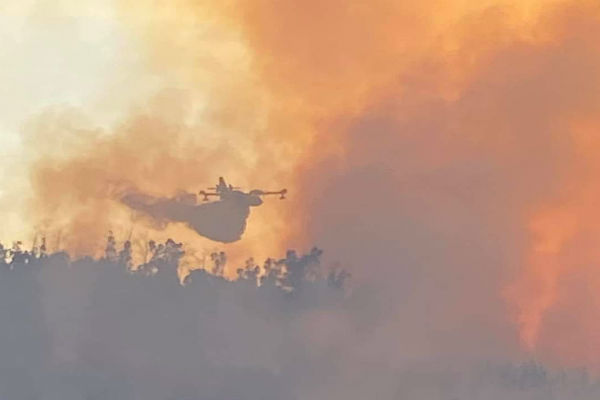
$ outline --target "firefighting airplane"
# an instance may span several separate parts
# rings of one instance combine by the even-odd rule
[[[121,197],[121,202],[136,211],[146,215],[161,225],[165,225],[169,223],[184,223],[200,235],[215,241],[226,243],[234,242],[240,240],[245,230],[250,208],[263,204],[262,196],[277,195],[281,199],[286,199],[287,189],[276,191],[252,190],[246,193],[235,187],[226,183],[222,176],[216,186],[199,192],[204,203],[198,203],[196,194],[190,193],[183,193],[173,198],[154,197],[135,190],[131,190]],[[210,197],[218,197],[217,201],[208,202]]]
[[[208,201],[210,196],[218,196],[220,200],[224,200],[242,197],[246,199],[251,206],[257,206],[263,203],[260,196],[271,195],[279,195],[281,199],[285,199],[285,195],[287,194],[287,189],[283,189],[279,191],[265,191],[256,189],[246,193],[242,192],[239,187],[234,187],[231,185],[226,184],[225,179],[220,176],[218,184],[214,187],[206,189],[214,192],[209,192],[202,190],[198,193],[203,196],[203,201]]]

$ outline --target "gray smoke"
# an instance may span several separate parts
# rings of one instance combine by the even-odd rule
[[[385,333],[386,306],[369,286],[346,287],[347,272],[337,269],[328,271],[320,267],[321,250],[314,249],[303,255],[290,250],[282,259],[270,259],[258,266],[252,259],[238,269],[238,279],[232,282],[203,271],[193,271],[182,287],[174,271],[185,248],[174,241],[151,244],[148,260],[133,272],[128,243],[117,244],[110,235],[104,258],[70,261],[67,253],[46,254],[45,246],[25,252],[17,242],[11,249],[2,248],[0,271],[0,397],[4,399],[36,399],[53,400],[106,399],[181,400],[362,399],[366,398],[442,400],[463,399],[582,399],[597,399],[600,388],[584,371],[552,371],[537,363],[498,359],[482,360],[438,357],[391,360],[376,350],[402,345]],[[212,254],[213,271],[220,271],[226,255]]]

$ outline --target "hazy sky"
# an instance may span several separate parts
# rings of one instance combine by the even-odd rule
[[[0,37],[2,41],[0,80],[5,94],[0,101],[0,142],[2,158],[0,165],[0,173],[4,182],[1,201],[5,209],[8,202],[13,204],[10,224],[3,226],[1,236],[7,239],[31,230],[22,226],[26,217],[21,209],[14,207],[15,197],[21,198],[29,192],[26,163],[34,151],[51,143],[54,147],[60,147],[61,138],[48,134],[37,144],[33,145],[24,139],[24,127],[33,116],[52,108],[80,108],[95,127],[109,124],[129,107],[132,101],[142,95],[144,87],[150,87],[153,79],[140,77],[130,84],[130,95],[111,96],[112,88],[129,81],[139,62],[139,56],[132,50],[133,40],[125,35],[110,1],[92,1],[80,2],[52,1],[32,1],[4,2],[0,7]],[[18,196],[11,196],[15,189],[19,191]]]

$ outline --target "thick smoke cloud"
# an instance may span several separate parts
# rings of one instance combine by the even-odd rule
[[[60,359],[56,374],[41,383],[28,370],[28,391],[52,381],[64,397],[62,380],[89,387],[118,389],[126,396],[234,398],[246,387],[245,398],[485,398],[597,398],[596,386],[582,375],[554,373],[564,367],[598,368],[598,210],[599,51],[600,13],[597,2],[581,0],[449,2],[352,1],[297,1],[207,2],[175,0],[166,5],[127,0],[118,2],[119,17],[151,76],[160,76],[160,93],[141,97],[117,124],[110,126],[87,122],[84,111],[53,109],[32,119],[25,129],[31,187],[27,215],[34,226],[75,257],[102,253],[101,238],[112,229],[120,239],[132,237],[131,249],[108,257],[111,261],[80,261],[80,271],[55,258],[56,268],[42,268],[19,309],[32,310],[21,326],[35,328],[34,349],[52,337],[52,354],[23,350],[23,365],[46,365]],[[131,181],[143,192],[161,199],[202,188],[220,174],[245,187],[290,186],[297,195],[282,207],[262,207],[249,218],[247,237],[240,244],[210,253],[214,271],[236,279],[235,260],[281,253],[285,248],[318,245],[326,249],[325,264],[339,263],[352,272],[354,288],[341,299],[324,287],[308,295],[255,285],[252,278],[229,282],[206,276],[182,288],[158,276],[112,279],[118,259],[144,253],[143,235],[174,237],[201,249],[213,249],[180,224],[161,226],[139,219],[114,196],[114,182]],[[187,323],[212,327],[181,338],[185,350],[169,339],[189,330]],[[113,88],[112,97],[132,96],[126,84]],[[536,365],[511,366],[534,357],[550,369]],[[138,272],[153,275],[152,261]],[[161,261],[165,246],[151,251]],[[198,303],[207,304],[207,314],[198,313]],[[195,381],[210,389],[199,395]],[[53,316],[41,324],[34,315]],[[101,298],[104,284],[112,297]],[[150,303],[154,312],[141,312]]]
[[[273,126],[294,126],[298,120],[310,124],[314,137],[296,171],[297,192],[305,194],[292,208],[303,210],[304,220],[292,219],[291,243],[306,238],[322,245],[358,277],[373,282],[390,304],[388,327],[410,349],[423,347],[423,353],[459,348],[474,355],[496,351],[514,355],[524,351],[554,363],[597,365],[595,337],[598,327],[589,301],[596,296],[598,215],[592,205],[597,196],[597,140],[600,55],[594,42],[600,28],[599,5],[587,1],[448,3],[448,8],[432,2],[409,3],[380,1],[370,3],[368,9],[347,2],[308,2],[299,10],[292,2],[260,1],[227,13],[242,27],[267,86],[284,111],[271,119]],[[424,341],[423,332],[445,332],[438,337]],[[415,331],[409,333],[400,327],[407,317]],[[561,321],[571,321],[582,329],[566,329]]]
[[[416,285],[415,296],[443,307],[433,320],[442,321],[445,315],[454,315],[442,325],[453,326],[464,315],[471,315],[473,325],[467,328],[466,337],[486,326],[493,326],[511,315],[520,330],[521,342],[531,351],[539,345],[539,356],[574,363],[596,363],[585,352],[595,346],[588,336],[575,340],[559,327],[560,321],[573,318],[593,331],[586,300],[574,293],[588,286],[581,279],[568,277],[570,271],[592,276],[598,261],[590,247],[596,230],[596,213],[585,204],[587,200],[573,204],[573,198],[594,197],[594,183],[587,180],[588,161],[582,161],[579,130],[570,127],[582,120],[594,119],[595,110],[585,105],[596,102],[598,59],[587,29],[598,26],[597,14],[587,14],[587,9],[570,8],[550,17],[560,29],[568,30],[570,36],[544,44],[518,40],[502,49],[493,51],[468,80],[457,100],[441,98],[428,77],[417,74],[413,87],[393,90],[361,116],[348,121],[343,134],[349,144],[343,160],[323,176],[322,168],[310,173],[307,186],[323,177],[323,188],[331,195],[316,200],[319,224],[313,226],[314,234],[327,248],[344,246],[348,236],[341,240],[332,231],[352,232],[351,242],[358,242],[363,236],[374,238],[359,252],[351,252],[347,260],[375,261],[379,270]],[[399,273],[397,256],[415,267]],[[361,187],[360,194],[351,194],[347,187]],[[331,210],[343,201],[346,207],[331,214]],[[396,242],[402,254],[389,252]],[[577,341],[577,349],[562,346]],[[503,329],[496,325],[491,336]],[[562,22],[566,12],[572,20]],[[571,306],[563,308],[561,302],[568,301]]]
[[[598,86],[599,55],[595,43],[600,25],[598,4],[586,0],[450,2],[403,2],[379,0],[365,4],[345,1],[306,1],[300,7],[293,1],[230,2],[215,4],[178,0],[176,9],[147,8],[144,2],[124,1],[121,10],[141,38],[156,70],[176,71],[192,86],[223,75],[206,72],[206,60],[195,56],[204,43],[195,39],[207,37],[194,28],[206,20],[223,37],[234,38],[248,57],[235,68],[246,84],[235,95],[219,104],[259,123],[251,136],[262,144],[254,148],[256,156],[294,184],[295,202],[266,221],[285,221],[286,246],[321,244],[332,259],[350,267],[355,276],[373,282],[387,302],[398,305],[389,312],[390,333],[398,329],[401,318],[409,315],[415,331],[404,335],[411,348],[431,348],[422,331],[454,332],[455,337],[434,339],[440,349],[459,344],[474,354],[494,346],[500,354],[528,352],[553,363],[595,364],[595,310],[581,293],[595,297],[597,254],[595,243],[598,231],[596,200]],[[260,101],[264,114],[253,114],[242,100]],[[570,331],[561,327],[563,319],[585,328]],[[165,41],[156,39],[155,31],[172,32]],[[402,282],[400,294],[390,282]],[[210,87],[225,85],[219,78]]]

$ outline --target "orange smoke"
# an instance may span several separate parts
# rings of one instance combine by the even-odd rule
[[[600,215],[597,205],[600,198],[600,186],[596,179],[599,169],[597,146],[598,137],[597,132],[600,122],[595,115],[586,118],[587,122],[573,122],[570,127],[576,159],[572,161],[570,173],[562,182],[563,186],[553,206],[540,206],[531,218],[529,227],[532,238],[532,245],[525,259],[526,263],[519,279],[508,289],[509,298],[518,308],[518,318],[523,342],[531,350],[537,349],[541,352],[577,365],[585,364],[598,367],[596,359],[599,349],[596,338],[600,326],[595,322],[598,303],[600,252],[598,241],[600,234]]]
[[[130,119],[118,126],[114,132],[93,131],[76,115],[63,111],[48,112],[30,123],[28,129],[32,145],[44,142],[44,136],[49,135],[59,139],[60,148],[45,147],[43,152],[32,161],[31,182],[35,194],[30,205],[31,213],[42,233],[48,235],[52,246],[60,235],[60,247],[68,250],[76,256],[97,255],[102,251],[107,233],[112,230],[120,241],[131,239],[139,246],[145,246],[144,240],[173,236],[207,253],[218,247],[182,227],[158,227],[134,214],[119,202],[118,193],[129,185],[156,196],[174,195],[183,190],[194,192],[214,183],[219,174],[229,177],[233,183],[247,186],[255,184],[249,179],[257,175],[256,181],[266,183],[267,179],[259,177],[265,165],[256,166],[251,154],[253,150],[251,144],[239,147],[227,142],[239,140],[234,137],[211,138],[206,128],[192,123],[188,125],[182,122],[189,118],[189,99],[180,91],[168,91],[157,96],[144,109],[136,111]],[[262,225],[268,230],[249,229],[249,241],[244,244],[259,252],[260,256],[271,251],[277,251],[277,242],[268,238],[277,236],[278,222]],[[260,219],[273,215],[268,212],[253,217],[260,226]],[[236,249],[234,244],[229,251],[235,255]]]
[[[539,216],[534,218],[530,228],[534,237],[532,246],[526,259],[526,270],[518,283],[520,291],[512,294],[520,309],[518,318],[521,331],[521,338],[529,350],[534,349],[539,336],[544,314],[557,300],[561,277],[565,272],[564,260],[560,260],[560,253],[566,243],[570,240],[577,230],[577,222],[574,216],[566,208],[558,208],[554,210],[542,211]]]
[[[445,7],[433,2],[421,2],[417,7],[384,1],[372,2],[367,6],[345,2],[306,2],[299,8],[292,2],[265,1],[234,5],[232,14],[253,52],[255,63],[278,111],[267,126],[275,132],[284,131],[294,137],[297,131],[314,140],[298,163],[297,174],[303,192],[326,190],[332,179],[353,167],[362,156],[369,160],[370,140],[383,140],[391,150],[414,135],[416,140],[431,141],[429,152],[420,154],[424,162],[415,168],[444,168],[477,152],[513,172],[501,184],[514,198],[493,207],[507,207],[509,217],[526,241],[519,266],[506,266],[507,282],[498,282],[498,293],[509,287],[509,303],[515,306],[522,342],[532,350],[544,330],[544,317],[560,299],[564,275],[582,267],[583,258],[593,264],[596,252],[587,248],[583,257],[566,250],[595,231],[596,212],[588,202],[576,199],[595,197],[596,122],[589,123],[583,136],[574,126],[598,113],[599,54],[593,42],[600,32],[599,8],[594,2],[574,1],[491,2],[477,5],[455,2]],[[295,202],[305,217],[290,234],[291,238],[303,234],[310,240],[326,240],[332,231],[318,228],[323,224],[316,219],[338,211],[330,205],[315,216],[315,204],[321,192]],[[348,126],[371,112],[396,113],[397,137],[380,137],[372,132],[361,132],[367,139],[348,133]],[[436,109],[449,114],[441,116],[449,126],[440,127],[445,133],[421,131],[404,133],[400,129],[420,117],[419,108],[425,109],[432,98],[447,105]],[[429,120],[440,120],[440,115],[431,114]],[[328,174],[325,168],[342,170]],[[386,100],[391,97],[398,99],[390,105]],[[365,211],[351,209],[348,215]],[[400,179],[387,184],[402,185]],[[380,160],[389,156],[379,151]]]
[[[593,332],[599,327],[590,321],[597,308],[584,307],[574,294],[584,284],[599,289],[597,241],[600,237],[596,200],[600,197],[598,137],[600,104],[600,11],[596,2],[572,0],[409,2],[382,0],[367,2],[334,0],[225,2],[172,1],[168,7],[130,0],[118,3],[128,34],[135,38],[150,72],[160,77],[167,91],[139,104],[119,126],[106,132],[83,125],[60,113],[41,116],[30,127],[34,147],[50,132],[61,140],[59,147],[46,149],[32,164],[33,201],[30,208],[36,224],[63,229],[67,248],[84,253],[96,251],[88,246],[118,224],[125,236],[133,225],[127,211],[110,199],[111,184],[125,180],[152,194],[169,195],[180,189],[197,190],[221,175],[244,187],[288,186],[292,199],[284,205],[265,204],[251,217],[246,238],[227,250],[240,257],[278,254],[288,245],[322,245],[333,259],[364,261],[352,256],[363,245],[380,254],[410,239],[391,222],[403,213],[411,214],[410,223],[425,225],[448,244],[442,259],[459,263],[473,262],[467,253],[489,246],[506,257],[497,259],[482,251],[476,267],[460,270],[477,283],[492,281],[485,295],[506,299],[524,346],[564,359],[572,359],[591,343],[593,336],[580,336],[580,348],[568,350],[552,343],[569,336],[552,322],[552,315],[576,315],[575,322]],[[484,307],[488,304],[457,290],[457,306]],[[474,214],[480,226],[470,238],[459,225]],[[183,229],[164,232],[211,247]],[[387,275],[398,269],[392,256],[381,261]],[[377,275],[363,266],[357,266],[358,276]],[[581,272],[588,279],[570,279]],[[358,170],[365,178],[357,185]],[[115,88],[115,96],[129,88]],[[142,224],[134,230],[153,228]]]

